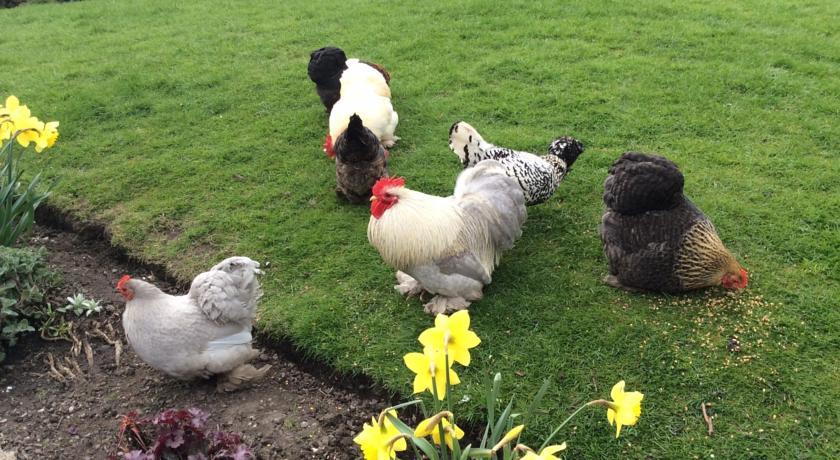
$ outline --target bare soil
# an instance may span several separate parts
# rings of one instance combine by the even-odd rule
[[[50,267],[63,277],[62,285],[49,296],[54,306],[65,305],[64,298],[80,292],[109,306],[100,315],[80,322],[75,334],[89,342],[93,351],[93,366],[89,368],[85,352],[73,353],[69,341],[45,341],[33,333],[23,338],[0,367],[0,453],[16,452],[18,459],[73,459],[102,458],[116,451],[117,430],[122,415],[134,410],[150,415],[168,408],[198,407],[211,413],[209,425],[241,433],[260,459],[350,459],[359,457],[359,451],[352,441],[365,421],[392,402],[363,379],[342,377],[315,363],[308,363],[287,346],[262,343],[257,345],[264,350],[256,365],[272,364],[268,377],[257,384],[232,393],[217,393],[213,381],[184,382],[172,379],[147,366],[133,353],[122,335],[121,316],[124,303],[114,290],[115,281],[124,273],[149,278],[167,292],[182,293],[187,289],[163,278],[159,270],[130,260],[102,239],[101,231],[82,228],[74,232],[53,228],[37,227],[31,241],[33,245],[47,247]],[[122,343],[124,347],[119,366],[115,361],[116,347],[100,337],[86,334],[96,328]],[[63,382],[51,372],[48,362],[50,354],[64,378]],[[72,372],[73,378],[62,371],[59,364],[63,364]]]

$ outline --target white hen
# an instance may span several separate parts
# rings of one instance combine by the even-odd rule
[[[398,114],[393,108],[390,98],[390,90],[387,85],[382,85],[384,79],[378,71],[368,65],[361,63],[350,65],[352,59],[347,61],[349,66],[343,73],[340,79],[340,98],[332,107],[329,118],[329,133],[325,143],[325,151],[330,157],[334,157],[332,145],[339,135],[346,130],[350,119],[354,115],[359,115],[365,127],[372,131],[379,140],[383,147],[388,148],[393,146],[399,138],[394,134],[399,120]],[[387,96],[383,92],[387,88]]]
[[[349,59],[345,62],[347,67],[342,73],[340,79],[340,96],[343,97],[353,91],[361,87],[365,87],[370,89],[379,96],[390,98],[391,94],[390,88],[381,71],[369,64],[362,62],[358,59]]]
[[[127,300],[123,318],[123,325],[128,342],[139,357],[153,368],[179,379],[206,378],[215,374],[222,374],[218,384],[219,390],[230,390],[244,382],[262,377],[271,366],[265,366],[260,369],[246,363],[257,356],[260,352],[253,348],[251,331],[258,301],[262,294],[257,275],[261,273],[258,263],[246,257],[231,257],[195,277],[187,295],[175,296],[164,293],[152,284],[126,275],[118,283],[117,290]]]

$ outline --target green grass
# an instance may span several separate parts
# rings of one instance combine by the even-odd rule
[[[0,95],[15,93],[42,118],[61,120],[59,144],[27,164],[62,180],[53,203],[81,217],[106,222],[115,242],[187,279],[220,258],[235,253],[269,262],[261,324],[266,333],[291,338],[303,351],[343,371],[365,373],[395,391],[410,392],[411,373],[400,363],[402,354],[420,348],[415,336],[431,323],[417,300],[403,300],[392,289],[393,275],[366,240],[367,210],[335,200],[333,167],[320,150],[327,120],[305,72],[309,51],[326,44],[341,45],[349,54],[382,63],[392,72],[394,103],[401,119],[391,168],[417,190],[449,195],[460,167],[447,146],[447,129],[455,120],[468,120],[490,140],[511,147],[542,151],[556,135],[572,134],[584,140],[588,148],[553,200],[531,210],[522,240],[504,258],[484,299],[471,308],[474,328],[483,340],[456,391],[472,399],[455,407],[461,416],[480,417],[481,389],[493,372],[504,373],[504,390],[526,403],[545,377],[553,383],[539,418],[523,439],[533,445],[578,404],[606,395],[619,378],[646,394],[642,419],[616,441],[601,409],[583,413],[562,436],[575,458],[827,458],[838,456],[840,281],[839,105],[840,43],[836,29],[840,3],[829,1],[781,2],[641,2],[573,4],[475,2],[454,6],[433,2],[400,7],[390,2],[261,2],[85,2],[57,5],[31,5],[1,12]],[[600,284],[606,268],[597,234],[605,170],[622,151],[633,150],[666,154],[684,169],[687,194],[712,218],[727,244],[752,273],[751,288],[736,299],[717,290],[681,297],[626,294]],[[713,403],[716,435],[708,437],[698,406]],[[729,336],[738,335],[743,350],[737,355],[726,351]]]

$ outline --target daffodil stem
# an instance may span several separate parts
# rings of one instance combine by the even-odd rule
[[[444,356],[445,356],[445,366],[446,372],[445,370],[446,390],[445,396],[446,402],[446,407],[447,411],[451,412],[452,410],[450,396],[451,391],[450,376],[450,365],[448,351],[446,351]]]
[[[587,403],[583,405],[575,411],[565,420],[545,439],[543,443],[540,447],[538,451],[542,451],[559,431],[573,418],[581,411],[585,408],[589,406],[598,404],[609,403],[605,400],[595,400]]]
[[[7,151],[6,166],[7,178],[8,184],[11,184],[13,180],[13,172],[14,168],[13,165],[14,160],[12,147],[14,143],[17,133],[17,132],[12,135],[7,144],[2,147]],[[9,185],[10,187],[13,185]]]
[[[446,442],[445,431],[442,423],[438,425],[438,428],[440,439],[441,456],[443,460],[448,460],[448,451]]]
[[[513,450],[515,451],[522,452],[533,452],[533,450],[529,447],[525,445],[520,443],[521,444],[517,444]]]
[[[392,451],[393,447],[394,443],[395,443],[401,439],[405,439],[410,440],[411,438],[410,436],[404,433],[400,433],[388,440],[387,445],[390,451],[391,449]]]

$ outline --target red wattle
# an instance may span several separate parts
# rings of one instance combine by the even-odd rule
[[[335,158],[335,153],[333,149],[332,140],[331,136],[327,135],[324,142],[323,146],[323,150],[329,158]]]

